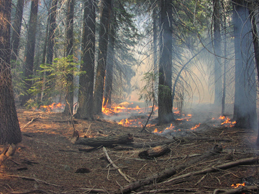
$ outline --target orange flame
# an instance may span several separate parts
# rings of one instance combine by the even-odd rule
[[[199,127],[200,127],[201,123],[200,123],[196,125],[189,130],[194,130]]]
[[[245,182],[243,183],[232,184],[231,187],[236,188],[240,187],[241,186],[245,186]]]
[[[223,120],[225,121],[221,122],[221,125],[226,125],[230,127],[234,127],[234,126],[236,123],[236,121],[231,121],[231,119],[229,117],[221,116],[217,119]]]
[[[46,109],[47,112],[50,112],[51,110],[64,108],[66,106],[63,104],[59,103],[55,104],[57,103],[53,103],[50,105],[44,105],[40,106],[40,109]]]

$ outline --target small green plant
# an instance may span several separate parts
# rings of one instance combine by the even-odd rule
[[[156,100],[156,93],[157,89],[156,85],[156,81],[158,78],[158,74],[153,72],[148,72],[146,73],[145,73],[143,78],[142,81],[146,83],[142,89],[141,88],[140,96],[139,100],[143,99],[147,102],[152,102],[154,106],[156,103],[157,105]]]
[[[141,131],[142,133],[145,130],[146,126],[147,125],[150,118],[154,111],[154,106],[157,104],[156,99],[156,90],[157,92],[156,85],[156,81],[158,77],[158,73],[148,72],[146,73],[145,73],[143,78],[142,81],[144,81],[146,83],[144,87],[142,89],[140,94],[140,98],[138,99],[143,99],[147,102],[152,102],[152,109],[146,122]]]
[[[40,66],[41,70],[38,71],[38,75],[33,78],[34,83],[33,85],[29,90],[29,91],[32,95],[43,94],[44,94],[43,101],[44,99],[44,103],[51,103],[53,97],[60,96],[60,97],[64,96],[66,92],[72,89],[73,91],[76,87],[70,87],[73,86],[73,82],[69,81],[68,77],[71,75],[76,76],[86,72],[79,72],[77,66],[81,63],[76,63],[73,59],[73,55],[69,55],[68,57],[56,58],[55,58],[53,63],[51,64],[41,64]]]

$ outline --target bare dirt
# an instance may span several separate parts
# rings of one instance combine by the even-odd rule
[[[84,150],[92,148],[84,145],[75,145],[70,142],[70,138],[73,132],[73,128],[68,117],[64,116],[60,113],[39,112],[30,110],[18,109],[18,116],[22,132],[23,140],[19,143],[15,155],[7,159],[0,168],[0,193],[67,193],[71,194],[76,193],[114,193],[119,191],[123,187],[130,183],[109,163],[102,147],[88,152],[78,150]],[[147,148],[136,148],[129,146],[125,146],[120,149],[116,146],[106,148],[109,156],[114,163],[132,180],[140,180],[162,171],[171,167],[186,163],[192,159],[212,149],[215,145],[219,145],[223,147],[222,153],[210,157],[186,167],[168,179],[176,177],[180,175],[234,161],[244,158],[255,157],[258,152],[258,148],[254,146],[257,134],[254,130],[245,129],[231,128],[202,124],[200,125],[207,130],[195,131],[192,132],[192,139],[179,138],[169,144],[170,152],[163,156],[152,159],[141,159],[137,154]],[[231,184],[244,182],[244,178],[249,178],[252,185],[258,184],[259,174],[259,165],[256,163],[245,165],[239,165],[235,167],[208,173],[198,175],[194,175],[176,182],[162,183],[158,183],[154,180],[152,184],[142,187],[135,191],[141,193],[213,193],[217,189],[231,189]],[[132,134],[134,139],[134,143],[140,143],[159,142],[164,143],[168,138],[150,133],[140,133],[141,128],[133,127],[124,127],[117,124],[100,120],[91,121],[75,119],[75,127],[78,131],[81,137],[92,138],[106,136],[113,136],[123,134]],[[147,128],[151,133],[157,127],[159,131],[164,129],[167,125]],[[258,193],[258,190],[251,190],[246,193]],[[28,125],[24,125],[36,117],[37,119]],[[220,139],[228,139],[229,141],[220,141]],[[219,138],[214,141],[208,141],[214,138]]]

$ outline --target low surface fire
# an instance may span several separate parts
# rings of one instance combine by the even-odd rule
[[[40,106],[40,110],[41,109],[45,111],[50,112],[52,111],[55,112],[60,111],[64,109],[65,105],[61,103],[53,103],[50,105],[44,105]]]

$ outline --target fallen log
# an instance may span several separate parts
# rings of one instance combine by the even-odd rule
[[[240,165],[249,164],[254,163],[258,161],[259,157],[251,157],[253,158],[249,158],[241,159],[239,160],[226,163],[216,166],[208,168],[198,171],[189,172],[189,173],[178,176],[168,180],[164,181],[161,183],[160,184],[171,182],[175,183],[175,181],[177,181],[181,179],[196,175],[203,174],[210,172],[214,172],[219,171],[223,169],[226,169]]]
[[[111,136],[104,137],[90,138],[79,138],[76,142],[75,140],[75,144],[86,145],[94,147],[105,146],[111,146],[115,144],[127,144],[132,142],[133,140],[133,136],[130,134],[125,134],[127,135]]]
[[[162,145],[164,146],[157,146],[153,148],[151,148],[147,150],[141,151],[138,155],[140,158],[145,159],[153,159],[153,158],[161,156],[166,154],[170,152],[170,150],[168,146],[166,145]]]
[[[217,145],[213,147],[213,149],[205,153],[199,157],[193,159],[183,164],[166,169],[161,172],[157,173],[154,174],[144,179],[139,180],[131,183],[123,187],[115,193],[129,193],[132,191],[134,191],[139,188],[143,186],[151,184],[160,182],[170,177],[180,171],[188,167],[193,164],[203,160],[204,159],[213,156],[222,152],[222,147]]]

